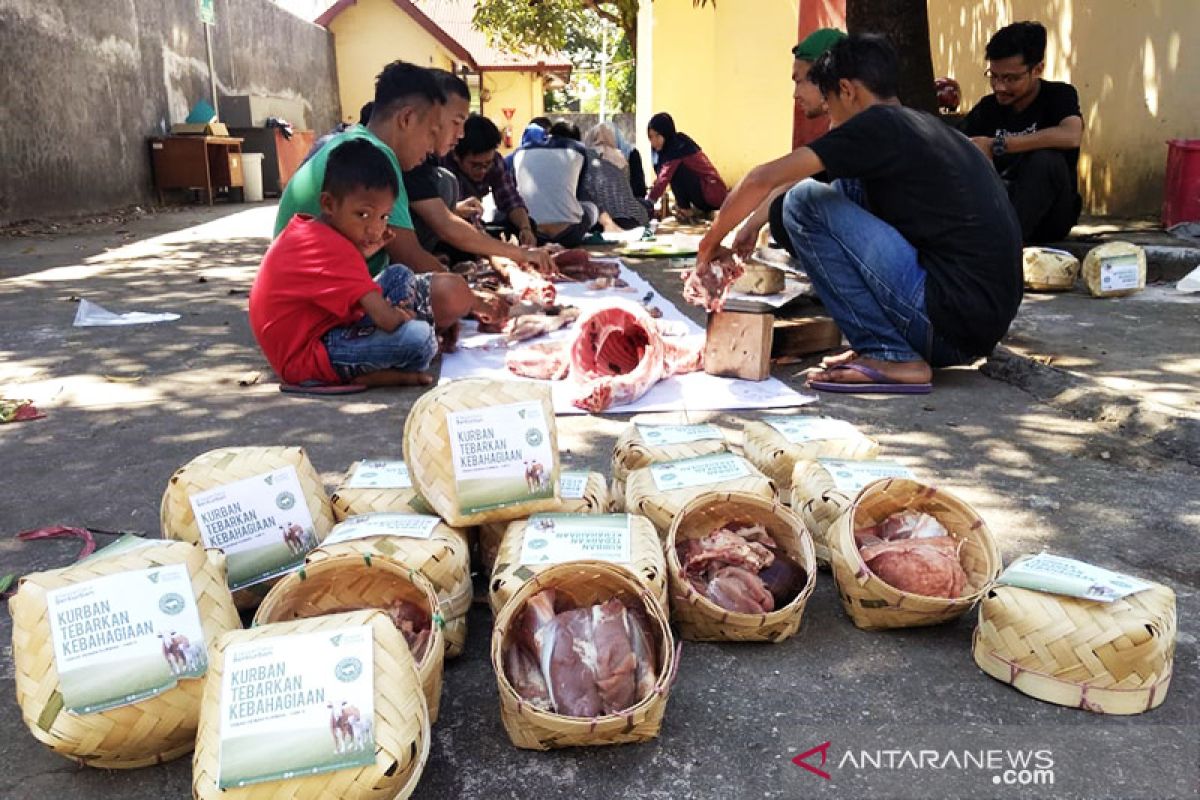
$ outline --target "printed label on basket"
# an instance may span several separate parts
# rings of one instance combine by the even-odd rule
[[[997,582],[1003,584],[1033,590],[1104,602],[1113,602],[1131,594],[1152,588],[1153,584],[1136,578],[1072,559],[1043,553],[1018,559],[1002,573]]]
[[[176,686],[179,679],[201,677],[207,669],[207,652],[190,576],[184,563],[125,572],[46,592],[55,662],[65,709],[82,715],[139,702]]]
[[[391,513],[373,513],[350,517],[334,527],[329,536],[322,542],[322,546],[377,536],[391,536],[409,538],[429,539],[437,525],[441,522],[439,517],[426,515]]]
[[[745,460],[738,456],[726,453],[716,454],[651,465],[649,469],[657,490],[668,491],[722,482],[752,475],[753,471]]]
[[[295,467],[290,466],[193,495],[189,498],[205,547],[223,549],[227,558],[227,581],[232,590],[262,582],[294,570],[302,564],[307,553],[318,545],[312,518]]]
[[[853,425],[843,420],[823,417],[797,416],[793,417],[768,417],[763,420],[773,428],[790,443],[795,444],[835,439],[858,438],[862,435]]]
[[[827,470],[834,482],[835,487],[838,491],[848,493],[857,493],[871,482],[886,478],[898,478],[915,479],[914,474],[906,467],[898,463],[887,461],[860,461],[817,458],[818,462]]]
[[[525,402],[447,414],[447,424],[460,513],[471,514],[533,500],[555,497],[554,474],[556,454],[552,448],[548,425],[540,402]]]
[[[355,464],[351,475],[344,488],[351,489],[407,489],[413,486],[406,463],[402,461],[370,460],[361,460]]]
[[[631,560],[631,538],[629,517],[625,514],[535,514],[526,523],[520,561],[524,565],[543,565],[590,559],[629,564]]]
[[[137,550],[164,544],[162,539],[148,539],[132,534],[124,534],[114,542],[79,560],[76,564],[82,564],[97,560],[125,554]]]
[[[1102,291],[1117,291],[1135,289],[1142,287],[1138,256],[1134,255],[1122,255],[1102,259],[1100,267],[1100,287]]]
[[[218,786],[223,789],[306,776],[372,764],[375,760],[374,709],[373,631],[368,625],[311,633],[271,637],[230,645],[225,652],[219,710],[219,752]]]
[[[638,433],[646,444],[655,446],[681,444],[705,440],[723,440],[724,436],[719,428],[710,424],[680,425],[648,425],[636,424]]]
[[[564,500],[573,499],[583,499],[589,476],[589,472],[572,472],[563,472],[560,477],[559,485],[560,491],[560,498]]]

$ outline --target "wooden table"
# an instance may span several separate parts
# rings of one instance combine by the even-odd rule
[[[206,192],[209,206],[213,204],[214,188],[243,188],[242,155],[241,148],[243,139],[235,137],[196,135],[178,135],[150,138],[154,183],[161,205],[165,189],[200,189]]]

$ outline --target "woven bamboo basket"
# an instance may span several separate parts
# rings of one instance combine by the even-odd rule
[[[228,634],[217,641],[205,689],[193,765],[193,795],[196,800],[274,800],[284,798],[299,800],[324,800],[331,798],[352,800],[406,800],[417,787],[428,757],[431,737],[430,720],[412,656],[403,636],[382,612],[365,610],[269,625]],[[332,630],[369,624],[373,630],[375,763],[369,765],[321,774],[222,790],[218,788],[220,751],[219,707],[225,651],[229,646],[277,636]]]
[[[1080,273],[1080,261],[1069,252],[1050,248],[1028,247],[1023,250],[1023,268],[1025,288],[1034,291],[1067,291],[1072,289]]]
[[[884,479],[868,485],[856,498],[850,508],[834,522],[828,536],[833,572],[844,609],[857,627],[867,630],[875,630],[939,624],[954,619],[968,610],[980,599],[1000,573],[1003,564],[991,530],[969,505],[947,492],[908,479]],[[921,596],[899,590],[874,575],[864,563],[854,542],[854,529],[876,524],[893,513],[908,509],[926,513],[937,519],[951,535],[963,541],[959,558],[968,579],[962,595],[953,599]]]
[[[182,680],[173,688],[133,704],[94,713],[77,715],[65,711],[53,646],[46,594],[50,591],[125,572],[185,563],[191,582],[206,643],[241,624],[226,582],[223,555],[217,551],[206,551],[196,543],[160,542],[124,554],[92,559],[69,567],[25,575],[9,604],[12,621],[12,644],[17,700],[25,722],[34,737],[59,754],[85,765],[113,769],[134,768],[158,764],[184,755],[192,750],[199,719],[203,680]]]
[[[439,522],[428,539],[398,537],[384,535],[323,545],[308,555],[309,563],[350,553],[365,557],[386,559],[407,568],[419,571],[432,585],[439,600],[441,613],[445,621],[443,633],[447,658],[455,658],[461,654],[465,646],[468,628],[467,617],[473,598],[469,542],[465,532]]]
[[[436,723],[440,704],[445,649],[443,627],[444,622],[433,587],[419,572],[390,560],[352,552],[328,555],[285,577],[268,594],[255,614],[254,625],[259,626],[367,609],[383,609],[397,599],[413,603],[430,613],[432,621],[430,643],[417,667],[430,721]]]
[[[433,388],[417,400],[405,421],[403,450],[416,488],[438,515],[455,527],[466,527],[488,522],[510,521],[555,508],[558,504],[559,452],[552,399],[548,388],[533,382],[501,381],[467,379],[451,381]],[[526,402],[537,402],[541,404],[548,431],[553,459],[548,477],[555,489],[553,498],[531,500],[469,514],[460,511],[449,437],[447,415],[463,411]]]
[[[609,502],[608,511],[611,513],[621,513],[625,512],[625,481],[614,478],[610,481],[609,492]]]
[[[1051,703],[1107,714],[1137,714],[1159,706],[1165,699],[1172,675],[1176,630],[1175,594],[1169,587],[1158,585],[1109,603],[1033,591],[1004,585],[995,585],[982,600],[973,642],[973,658],[984,672],[1026,694]]]
[[[619,435],[613,449],[612,466],[612,476],[615,482],[626,482],[631,472],[653,464],[716,453],[729,451],[728,442],[724,439],[705,439],[677,444],[655,445],[647,442],[636,424],[631,423]]]
[[[520,561],[528,520],[511,522],[499,547],[495,565],[489,585],[489,600],[494,616],[498,613],[521,585],[548,568],[548,566],[522,565]],[[668,608],[666,568],[661,542],[652,523],[640,516],[629,515],[631,561],[627,565],[645,584],[664,607]]]
[[[798,461],[793,471],[791,486],[791,507],[798,515],[812,536],[818,567],[829,568],[830,551],[827,539],[830,526],[850,507],[857,492],[839,490],[826,464],[818,460]],[[883,466],[892,462],[871,462],[876,465]]]
[[[436,513],[421,497],[417,489],[413,486],[389,488],[354,488],[349,485],[354,471],[352,467],[335,490],[330,499],[334,515],[337,522],[343,521],[349,517],[372,513],[405,513],[432,514]]]
[[[493,631],[491,658],[499,689],[502,722],[513,744],[519,748],[541,750],[565,747],[621,744],[648,741],[658,735],[678,666],[679,654],[672,635],[666,611],[646,586],[626,567],[599,561],[578,561],[553,566],[535,576],[519,588],[497,617]],[[580,606],[603,602],[615,597],[633,607],[643,608],[650,622],[660,672],[653,691],[638,703],[620,714],[591,718],[567,717],[536,708],[519,696],[505,675],[503,657],[513,638],[513,628],[531,597],[545,588],[553,588]]]
[[[587,478],[584,485],[583,496],[578,498],[562,498],[559,505],[552,513],[571,513],[592,514],[607,513],[610,505],[609,491],[603,475],[597,472],[586,472]],[[494,568],[497,552],[508,528],[515,522],[524,523],[525,519],[516,521],[488,523],[479,526],[478,537],[480,561],[485,572],[490,574]]]
[[[1094,248],[1085,255],[1081,270],[1085,284],[1092,296],[1108,298],[1128,296],[1142,291],[1146,286],[1147,268],[1146,254],[1143,248],[1128,242],[1113,241],[1105,243]],[[1122,288],[1106,287],[1106,272],[1114,268],[1114,259],[1126,262],[1131,259],[1136,260],[1136,284]]]
[[[878,443],[850,426],[846,427],[846,433],[832,438],[819,438],[799,443],[792,443],[770,423],[754,421],[744,423],[743,449],[747,459],[756,467],[775,482],[781,493],[787,491],[791,485],[793,471],[797,462],[816,459],[821,457],[864,460],[876,458],[879,450]]]
[[[652,521],[664,542],[674,519],[685,505],[697,496],[715,492],[741,492],[755,495],[770,501],[775,500],[777,495],[774,483],[747,463],[751,474],[739,478],[703,485],[661,492],[657,487],[649,467],[636,470],[630,475],[626,485],[626,508],[628,513],[643,515]]]
[[[686,504],[672,524],[666,547],[667,567],[670,585],[672,616],[683,639],[694,641],[758,641],[781,642],[798,632],[806,604],[815,587],[816,566],[811,537],[797,516],[782,504],[748,494],[719,492],[701,495]],[[780,548],[806,570],[807,581],[799,594],[785,606],[765,614],[748,614],[729,611],[701,595],[684,576],[676,547],[684,541],[700,538],[732,522],[761,524]]]
[[[222,448],[204,453],[176,471],[171,477],[161,502],[160,517],[163,538],[192,542],[202,542],[201,535],[189,498],[195,494],[290,466],[295,468],[312,519],[317,541],[323,540],[334,525],[334,516],[322,479],[309,460],[302,447],[240,447]],[[273,583],[268,581],[233,592],[238,609],[253,609]]]

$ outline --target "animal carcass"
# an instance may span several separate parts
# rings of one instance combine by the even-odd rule
[[[664,337],[663,329],[642,307],[615,299],[606,307],[589,312],[580,317],[573,340],[510,350],[506,358],[507,368],[516,374],[537,379],[558,379],[566,374],[579,386],[573,402],[576,407],[594,413],[636,401],[660,380],[674,374],[701,369],[703,341]]]

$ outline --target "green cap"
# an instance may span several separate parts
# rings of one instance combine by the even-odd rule
[[[833,28],[821,28],[810,34],[791,50],[796,59],[813,62],[838,42],[846,38],[847,33]]]

